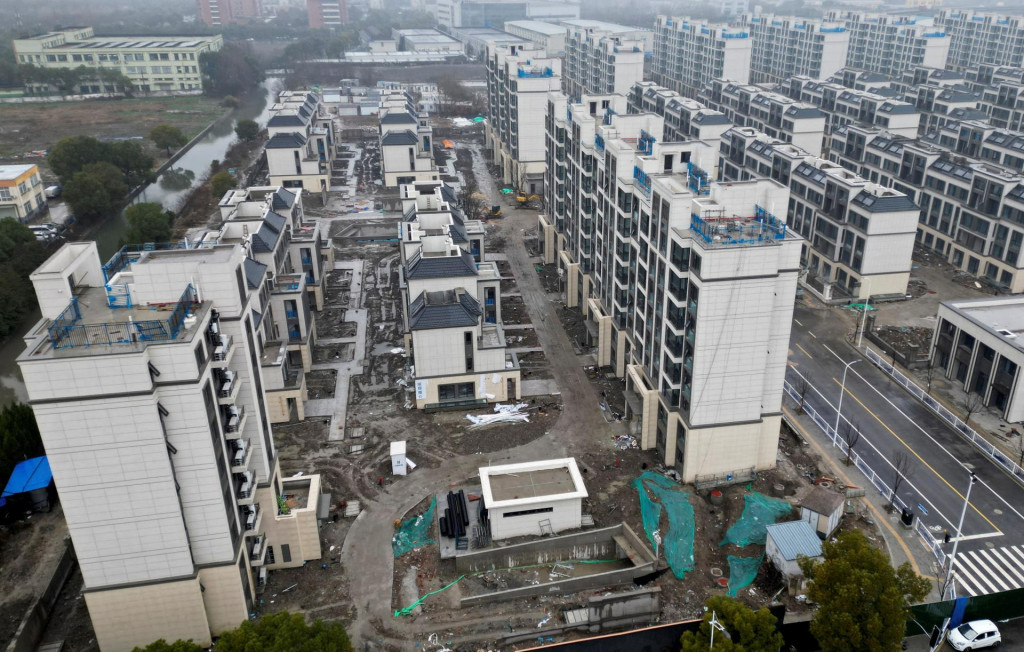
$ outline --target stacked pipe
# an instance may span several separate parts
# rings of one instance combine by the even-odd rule
[[[444,510],[443,515],[439,521],[440,535],[450,538],[457,537],[465,537],[469,521],[468,503],[464,491],[461,490],[457,493],[449,491],[446,497],[447,506]]]

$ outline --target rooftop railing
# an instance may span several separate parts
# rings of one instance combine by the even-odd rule
[[[120,271],[139,260],[143,252],[188,249],[189,245],[187,241],[182,241],[125,245],[111,257],[107,264],[102,267],[105,281],[109,282]]]

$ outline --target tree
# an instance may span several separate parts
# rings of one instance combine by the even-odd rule
[[[177,640],[172,643],[167,643],[166,639],[160,639],[144,647],[135,647],[132,652],[203,652],[206,649],[196,644],[191,641]]]
[[[798,413],[803,413],[805,408],[806,398],[811,388],[811,385],[806,377],[798,373],[796,380],[792,383],[792,387],[799,397]]]
[[[114,201],[110,196],[104,185],[103,179],[84,171],[79,171],[70,180],[65,183],[62,194],[72,211],[78,219],[87,222],[93,221],[110,213],[114,207]]]
[[[240,140],[247,141],[254,140],[259,134],[261,130],[257,122],[253,120],[244,119],[238,121],[235,127],[235,133]]]
[[[180,129],[174,126],[166,124],[161,124],[152,128],[148,134],[148,138],[153,141],[157,147],[164,148],[168,157],[171,155],[170,151],[171,147],[177,148],[183,146],[189,141]]]
[[[171,237],[171,216],[165,212],[160,204],[152,202],[142,202],[128,207],[124,213],[129,226],[124,235],[124,243],[167,242]]]
[[[458,205],[468,219],[476,219],[483,210],[483,202],[480,198],[479,189],[475,182],[467,182],[460,190],[457,196],[457,201]]]
[[[764,607],[755,612],[738,601],[725,596],[713,596],[705,604],[706,613],[698,631],[687,631],[680,637],[681,652],[704,652],[709,649],[712,629],[710,622],[713,614],[718,623],[726,629],[728,636],[719,631],[715,632],[714,650],[725,652],[774,652],[780,649],[783,644],[783,638],[777,629],[777,619]]]
[[[88,136],[75,136],[59,140],[49,151],[47,157],[50,168],[65,183],[69,180],[87,164],[107,160],[107,152],[104,144],[95,138]]]
[[[101,183],[109,196],[113,201],[117,201],[126,195],[129,189],[125,181],[125,177],[122,171],[116,166],[111,163],[104,161],[100,161],[84,166],[81,172],[91,176]]]
[[[884,650],[899,650],[905,633],[905,625],[909,604],[922,601],[930,589],[929,582],[915,574],[908,562],[893,570],[884,552],[872,547],[862,532],[855,530],[838,535],[836,540],[823,542],[823,561],[807,558],[799,559],[800,568],[809,580],[807,597],[820,605],[811,626],[811,631],[822,648],[831,652],[854,652]]]
[[[20,324],[22,320],[36,305],[36,296],[28,276],[48,255],[27,226],[13,219],[0,219],[0,337],[7,336]],[[6,478],[0,478],[0,483],[4,482]]]
[[[970,418],[984,407],[984,399],[982,395],[978,393],[969,391],[960,405],[963,410],[964,414],[963,420],[965,424],[969,424]]]
[[[0,482],[6,483],[15,466],[22,461],[45,454],[38,427],[34,415],[33,409],[28,405],[20,403],[15,403],[4,407],[0,413]]]
[[[892,493],[890,505],[895,506],[896,495],[903,482],[912,474],[912,460],[909,454],[903,449],[898,449],[894,451],[892,458],[893,476],[891,487]]]
[[[262,81],[263,75],[247,47],[238,43],[227,43],[217,52],[205,52],[200,55],[200,68],[204,78],[204,90],[208,95],[219,96],[231,95],[236,96],[244,94]]]
[[[847,453],[845,463],[848,467],[851,463],[854,450],[861,437],[861,433],[857,424],[845,420],[841,422],[839,435],[847,445]]]
[[[256,621],[245,621],[239,628],[223,633],[217,645],[217,652],[246,652],[250,650],[259,650],[270,652],[352,652],[353,648],[344,629],[337,622],[326,625],[319,619],[308,625],[302,615],[280,612],[264,616]]]
[[[154,181],[153,169],[154,161],[151,156],[146,155],[140,143],[133,141],[120,141],[107,144],[107,160],[122,170],[130,187],[133,188]]]
[[[236,180],[230,173],[223,171],[214,175],[209,182],[211,190],[211,195],[218,201],[230,190],[236,186]]]
[[[924,372],[924,375],[926,383],[926,390],[929,394],[931,391],[933,382],[936,376],[937,369],[936,365],[937,361],[934,354],[929,360]]]

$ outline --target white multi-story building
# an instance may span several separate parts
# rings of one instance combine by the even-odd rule
[[[981,13],[963,9],[942,9],[934,19],[935,28],[949,35],[951,41],[946,67],[961,72],[981,64],[988,64],[998,66],[1021,67],[1024,60],[1024,18],[1018,16]]]
[[[434,162],[432,129],[429,124],[428,116],[415,110],[412,99],[403,91],[384,90],[381,95],[379,110],[379,140],[383,183],[386,188],[396,188],[408,182],[438,180],[441,176]]]
[[[857,123],[882,127],[897,135],[909,138],[916,138],[922,115],[913,104],[884,95],[847,88],[838,83],[817,81],[805,76],[798,76],[787,80],[785,87],[792,98],[817,107],[827,116],[826,133],[830,133],[842,126]]]
[[[500,168],[503,182],[531,195],[541,193],[545,166],[544,118],[548,92],[561,90],[562,59],[548,57],[543,50],[528,48],[518,44],[488,46],[487,58],[488,86],[488,119],[485,130],[485,147],[490,153],[492,162]]]
[[[855,298],[866,299],[872,296],[904,296],[909,281],[919,209],[904,193],[869,182],[837,164],[811,155],[796,146],[773,139],[750,128],[736,127],[722,135],[720,177],[727,181],[770,178],[790,187],[787,224],[807,240],[801,261],[809,276],[807,283],[825,299]]]
[[[552,212],[539,218],[543,258],[558,264],[565,304],[580,308],[599,363],[626,380],[626,412],[644,449],[658,449],[660,461],[677,468],[687,482],[732,474],[742,476],[774,466],[780,423],[782,385],[802,241],[769,211],[773,205],[784,215],[789,190],[772,179],[722,185],[716,184],[717,144],[698,141],[661,142],[663,119],[655,114],[624,114],[626,99],[620,96],[584,97],[582,103],[571,103],[559,92],[550,95],[546,129],[550,161],[546,207],[562,206],[562,215]]]
[[[746,84],[750,81],[752,42],[747,30],[732,28],[724,24],[712,24],[683,17],[659,16],[655,23],[653,57],[651,68],[651,77],[654,82],[693,100],[712,79],[721,78]]]
[[[325,193],[329,188],[332,163],[336,155],[336,139],[333,120],[322,104],[321,97],[317,93],[302,91],[285,91],[280,94],[276,103],[271,107],[267,127],[269,141],[265,144],[270,184],[292,189],[302,189],[315,193]]]
[[[645,40],[630,38],[630,33],[635,32],[634,28],[604,23],[590,24],[594,21],[567,21],[567,34],[565,42],[565,59],[563,73],[563,89],[571,98],[579,98],[586,94],[626,94],[633,84],[643,79],[645,55]],[[577,22],[584,26],[576,26]]]
[[[810,20],[802,18],[744,14],[741,18],[741,26],[749,32],[752,44],[750,83],[780,84],[790,77],[801,75],[820,80],[828,78],[846,65],[849,42],[849,35],[844,24]]]
[[[664,117],[664,138],[666,142],[677,142],[689,140],[717,141],[723,133],[732,127],[732,123],[724,113],[706,107],[695,100],[686,98],[675,92],[648,81],[635,83],[628,96],[629,113],[654,113]]]
[[[826,20],[833,23],[845,25],[850,40],[845,66],[898,77],[906,70],[921,66],[941,69],[945,66],[951,42],[949,35],[933,27],[918,25],[916,18],[907,16],[893,16],[833,10],[827,13]]]
[[[506,32],[529,41],[535,48],[543,50],[550,56],[560,56],[565,54],[566,44],[566,34],[567,30],[565,26],[541,21],[523,20],[506,22],[504,27]]]
[[[515,400],[521,397],[520,370],[515,355],[506,351],[500,304],[500,274],[494,262],[484,262],[483,227],[478,221],[467,220],[455,206],[452,190],[439,183],[416,183],[402,186],[403,216],[400,233],[401,247],[401,289],[403,297],[405,344],[410,353],[417,409],[431,409],[446,404],[472,405]]]
[[[822,151],[827,119],[826,114],[813,104],[763,89],[755,85],[734,83],[727,80],[714,79],[704,90],[700,97],[701,102],[707,106],[722,113],[729,121],[738,126],[752,127],[772,137],[798,146],[813,155],[820,155]]]
[[[84,581],[83,593],[100,649],[123,652],[159,639],[189,639],[208,646],[212,637],[247,620],[270,568],[298,566],[320,557],[318,518],[326,508],[318,475],[282,477],[268,416],[261,351],[272,338],[263,303],[271,285],[264,265],[249,258],[240,244],[121,253],[102,267],[94,242],[67,243],[31,274],[43,318],[25,338],[27,347],[18,360],[36,417]]]
[[[963,86],[942,86],[931,82],[909,87],[903,95],[905,101],[912,104],[921,113],[919,133],[924,134],[940,129],[950,122],[988,118],[986,112],[978,108],[980,97]]]

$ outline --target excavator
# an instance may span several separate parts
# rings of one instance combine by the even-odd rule
[[[521,191],[517,193],[515,198],[517,203],[517,208],[528,208],[533,202],[541,199],[540,195],[534,194],[528,196],[523,192]]]

